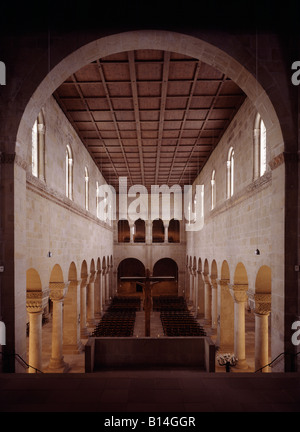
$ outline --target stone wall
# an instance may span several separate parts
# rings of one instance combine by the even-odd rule
[[[254,128],[257,111],[247,98],[196,180],[194,185],[204,184],[204,227],[201,231],[187,233],[187,255],[186,260],[188,285],[191,268],[215,280],[223,279],[233,286],[241,285],[247,293],[248,303],[253,310],[256,306],[253,295],[257,292],[257,277],[260,269],[271,269],[272,283],[271,321],[272,325],[272,358],[284,350],[282,346],[284,321],[282,300],[284,296],[283,287],[284,239],[284,215],[282,210],[284,206],[283,175],[284,166],[280,165],[273,169],[272,160],[272,149],[279,138],[267,128],[267,172],[262,176],[254,179]],[[226,164],[230,147],[234,147],[234,193],[229,199],[226,194]],[[211,210],[211,181],[213,169],[216,173],[216,207]],[[265,287],[260,287],[261,292],[270,293],[270,286],[266,280]]]

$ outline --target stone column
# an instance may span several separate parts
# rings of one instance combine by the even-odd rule
[[[165,220],[163,221],[164,229],[164,243],[168,243],[168,233],[169,221]]]
[[[271,294],[266,294],[260,293],[254,295],[255,305],[254,314],[255,312],[255,371],[265,366],[269,363],[269,351],[268,322],[268,318],[271,311]],[[269,367],[262,368],[262,372],[269,372]]]
[[[204,284],[204,318],[207,324],[211,324],[212,317],[211,310],[211,304],[212,300],[211,293],[211,285],[208,277],[206,274],[202,273],[202,276]]]
[[[28,373],[36,373],[35,368],[41,371],[42,369],[42,313],[43,309],[42,298],[42,291],[27,291],[26,307],[29,317],[29,353],[28,364],[33,367],[28,369]]]
[[[199,318],[203,318],[204,316],[204,286],[202,276],[202,274],[200,270],[198,270],[197,273],[197,292],[198,290],[197,297],[197,317]]]
[[[63,300],[66,294],[68,287],[69,283],[59,282],[50,283],[50,298],[53,303],[53,312],[52,335],[52,353],[49,365],[47,371],[57,373],[62,372],[66,372],[69,368],[68,364],[65,363],[63,359],[63,319]]]
[[[83,347],[80,338],[80,288],[81,280],[70,280],[67,294],[64,299],[63,316],[64,323],[63,330],[63,350],[64,354],[69,353],[78,353],[82,351]]]
[[[217,332],[217,336],[216,343],[220,348],[222,350],[230,352],[234,351],[234,302],[229,289],[229,280],[223,279],[217,279],[218,289],[218,293]]]
[[[134,243],[134,232],[135,226],[134,222],[129,222],[130,230],[130,243]]]
[[[198,300],[199,302],[198,295],[198,272],[196,268],[194,271],[194,300],[195,310],[194,317],[197,318],[198,314]]]
[[[102,304],[101,297],[101,275],[102,271],[101,270],[97,270],[95,279],[94,288],[94,316],[96,321],[99,321],[101,318],[101,313],[102,307],[101,309]]]
[[[96,272],[94,270],[90,275],[87,286],[87,326],[90,327],[94,327],[96,323],[95,321],[94,310],[94,305],[95,301],[94,296],[94,284]]]
[[[235,317],[234,326],[234,355],[238,358],[238,362],[236,368],[241,369],[247,369],[248,367],[246,362],[245,347],[245,307],[247,300],[247,286],[241,285],[230,285],[230,291],[234,300],[234,319]]]
[[[193,300],[193,269],[191,265],[189,268],[189,290],[188,299],[188,303],[191,304]]]
[[[88,276],[87,275],[82,278],[82,280],[80,288],[80,335],[82,339],[86,339],[88,338],[87,319],[87,305],[86,290],[88,278]]]
[[[101,274],[102,280],[102,284],[101,282],[102,288],[102,309],[104,309],[106,302],[107,298],[106,300],[106,267],[103,267],[102,272],[102,276]]]
[[[110,292],[109,275],[110,267],[111,266],[107,265],[105,276],[105,280],[106,296],[106,303],[109,303],[110,301]]]
[[[146,223],[146,244],[152,244],[152,222],[151,220],[147,220]]]
[[[211,294],[211,299],[212,303],[211,304],[211,326],[213,330],[217,330],[218,310],[218,304],[217,287],[217,283],[215,278],[211,277],[210,276]]]

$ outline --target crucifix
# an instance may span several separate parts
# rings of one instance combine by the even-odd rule
[[[155,284],[162,281],[174,280],[174,276],[150,276],[150,271],[148,268],[146,271],[146,276],[121,277],[120,279],[126,281],[136,281],[140,282],[143,287],[144,295],[144,300],[145,322],[145,336],[150,338],[150,324],[151,308],[152,302],[151,291],[151,287]]]

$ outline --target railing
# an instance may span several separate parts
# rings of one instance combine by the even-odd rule
[[[38,369],[33,366],[29,365],[19,354],[15,353],[8,354],[6,353],[0,352],[2,355],[3,360],[6,357],[15,357],[18,361],[25,369],[29,369],[30,368],[34,369],[36,373],[43,373],[42,371]]]
[[[268,364],[262,367],[255,371],[255,373],[260,372],[265,368],[271,366],[279,357],[288,355],[289,356],[297,357],[298,354],[300,354],[300,352],[298,352],[295,354],[288,353],[284,352],[281,353],[274,359]]]

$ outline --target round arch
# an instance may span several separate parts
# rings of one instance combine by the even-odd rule
[[[124,296],[141,295],[143,291],[142,284],[138,281],[132,280],[121,280],[121,277],[144,277],[146,274],[146,270],[145,266],[139,259],[135,258],[126,258],[120,262],[117,268],[118,286],[118,295]]]
[[[27,270],[26,275],[26,290],[29,291],[42,291],[42,285],[39,273],[33,268],[31,268]]]
[[[168,281],[161,281],[152,286],[152,296],[165,295],[178,295],[178,265],[173,259],[165,257],[167,258],[162,258],[157,261],[156,262],[153,267],[153,276],[169,276],[174,277],[174,280]]]
[[[50,276],[50,283],[60,282],[64,282],[64,279],[63,272],[59,264],[55,264],[53,268],[52,269]]]
[[[236,267],[235,269],[234,278],[234,285],[248,285],[248,277],[246,269],[243,263],[239,262]]]
[[[264,293],[271,294],[271,288],[272,282],[271,273],[271,269],[268,265],[264,265],[259,268],[256,278],[255,285],[255,293]]]
[[[15,149],[22,158],[29,161],[30,152],[25,143],[29,143],[28,136],[28,126],[33,124],[45,102],[66,79],[82,67],[102,57],[120,52],[143,49],[155,49],[175,52],[196,58],[216,68],[227,75],[231,79],[242,89],[259,111],[263,108],[266,127],[274,128],[274,124],[278,129],[278,143],[283,151],[283,138],[275,110],[268,96],[258,81],[244,66],[223,50],[197,37],[176,32],[160,30],[139,30],[118,33],[97,39],[83,46],[69,54],[54,67],[43,79],[30,98],[20,122],[17,134],[17,142],[23,144]]]
[[[157,261],[156,262],[153,267],[153,276],[171,276],[175,277],[176,281],[178,278],[178,267],[177,262],[170,258],[162,258]]]
[[[228,263],[225,259],[222,263],[221,270],[221,279],[223,280],[230,281],[230,271]]]
[[[70,280],[74,281],[77,280],[77,270],[76,265],[73,261],[70,265],[68,273],[68,278],[69,282]]]

